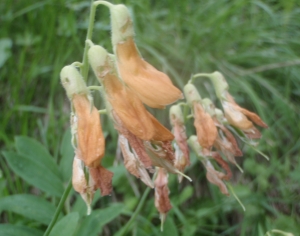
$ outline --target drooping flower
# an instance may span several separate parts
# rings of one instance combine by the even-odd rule
[[[165,222],[167,212],[172,208],[169,198],[168,179],[168,175],[167,171],[163,168],[158,168],[157,172],[157,176],[154,182],[155,188],[155,206],[159,212],[160,214],[160,218],[163,226],[164,220]]]
[[[184,93],[188,102],[192,109],[194,117],[194,126],[195,126],[198,139],[198,141],[201,146],[204,150],[204,152],[210,151],[217,137],[217,129],[215,125],[214,121],[210,115],[206,112],[201,104],[201,98],[197,90],[194,85],[190,84],[187,84],[184,88]]]
[[[217,152],[204,153],[203,150],[198,141],[197,136],[193,135],[188,139],[188,143],[190,146],[194,151],[205,167],[207,172],[206,171],[206,176],[207,180],[213,184],[218,186],[221,192],[225,195],[229,195],[229,193],[226,186],[223,181],[231,179],[232,173],[229,166],[222,158]],[[214,159],[226,172],[226,174],[215,169],[210,160],[210,159]],[[206,155],[209,154],[210,156]]]
[[[225,116],[229,123],[233,126],[243,131],[248,138],[259,139],[261,135],[260,131],[256,128],[252,122],[256,123],[255,124],[264,128],[267,128],[268,126],[258,115],[243,108],[238,105],[228,91],[229,87],[223,75],[218,72],[213,72],[210,77],[214,85],[217,96],[221,101],[222,105],[224,109]]]
[[[175,151],[175,158],[174,165],[179,171],[183,172],[186,166],[190,165],[189,152],[189,148],[187,142],[186,129],[184,125],[184,121],[182,112],[179,105],[172,105],[169,112],[170,116],[170,124],[171,122],[173,128],[172,131],[175,137],[175,141],[174,145]],[[182,175],[178,175],[179,182],[183,181],[182,180]]]
[[[115,5],[108,3],[103,3],[110,8],[112,31],[112,41],[114,52],[115,54],[119,72],[122,79],[137,95],[143,103],[153,108],[163,108],[167,105],[172,103],[179,99],[183,98],[182,92],[173,85],[172,82],[168,76],[162,72],[157,70],[151,65],[142,59],[134,41],[134,31],[132,21],[128,10],[126,6],[119,4],[120,5]]]
[[[174,138],[174,136],[170,131],[160,124],[158,120],[147,111],[141,102],[138,96],[118,78],[118,74],[114,64],[113,58],[109,56],[105,50],[99,46],[92,46],[89,50],[88,55],[90,63],[96,75],[100,82],[104,87],[105,97],[107,101],[107,108],[116,128],[120,135],[122,135],[126,138],[132,149],[145,168],[149,169],[153,166],[164,167],[170,172],[175,173],[180,173],[174,166],[174,152],[171,146],[171,142]]]
[[[101,161],[104,155],[105,145],[105,140],[102,133],[100,118],[98,111],[93,105],[91,96],[80,74],[74,66],[65,66],[62,70],[60,75],[63,87],[64,87],[71,102],[74,113],[71,117],[72,121],[71,123],[73,132],[76,157],[83,161],[84,165],[88,167],[89,173],[93,179],[96,185],[101,191],[102,196],[108,195],[112,190],[112,184],[111,184],[113,173],[101,166]]]

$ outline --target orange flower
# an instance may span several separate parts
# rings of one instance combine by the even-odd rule
[[[88,54],[91,65],[97,77],[104,87],[106,98],[115,113],[122,122],[126,129],[139,138],[143,140],[169,141],[174,139],[172,133],[159,123],[160,122],[147,111],[137,95],[120,80],[115,69],[114,63],[105,50],[99,46],[92,46],[89,50]]]
[[[264,128],[268,127],[262,120],[258,115],[245,109],[240,107],[234,100],[232,96],[230,95],[228,91],[224,91],[224,98],[226,98],[222,100],[222,104],[224,109],[225,116],[229,123],[230,124],[240,129],[245,133],[248,138],[252,138],[256,139],[261,137],[261,133],[256,128],[253,124],[252,122]]]
[[[151,107],[156,108],[163,108],[179,99],[183,98],[182,92],[173,85],[171,81],[167,75],[157,70],[152,66],[141,58],[132,37],[129,37],[123,42],[116,44],[116,50],[117,62],[120,74],[121,77],[128,86],[136,93],[143,103]]]
[[[217,137],[217,129],[211,116],[209,113],[207,113],[201,104],[202,101],[200,95],[197,90],[195,86],[192,84],[187,84],[184,88],[184,93],[189,105],[191,108],[193,112],[194,120],[194,126],[195,126],[199,144],[204,149],[203,152],[205,152],[209,153]]]
[[[102,133],[99,111],[93,106],[91,96],[80,74],[74,66],[65,66],[61,72],[61,81],[70,99],[74,109],[74,114],[72,118],[72,130],[75,138],[76,154],[77,157],[84,162],[85,166],[89,167],[89,172],[97,186],[101,191],[102,196],[110,194],[112,190],[112,186],[111,184],[113,173],[107,170],[101,166],[101,161],[104,155],[105,145],[105,140]]]
[[[134,42],[134,31],[132,21],[127,7],[121,4],[115,5],[104,1],[100,3],[106,6],[110,9],[112,34],[112,41],[114,53],[117,58],[118,70],[123,81],[136,93],[143,103],[154,108],[163,108],[167,105],[170,104],[183,97],[181,91],[174,86],[167,75],[159,71],[142,59]]]

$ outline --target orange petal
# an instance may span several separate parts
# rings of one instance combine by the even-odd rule
[[[200,103],[196,102],[195,101],[193,105],[194,115],[194,125],[196,129],[198,140],[201,147],[207,149],[211,149],[211,148],[214,143],[217,136],[217,129],[215,125],[213,120],[210,115],[206,113]]]
[[[118,66],[121,77],[130,88],[138,95],[142,102],[151,107],[156,108],[163,108],[167,105],[173,103],[179,99],[183,98],[182,92],[177,88],[173,85],[171,81],[167,75],[157,70],[151,65],[145,61],[140,57],[133,39],[131,36],[127,40],[121,43],[117,44],[116,51]]]
[[[90,102],[87,98],[86,95],[74,94],[72,99],[73,105],[75,109],[77,120],[77,133],[78,147],[80,154],[80,158],[82,159],[86,166],[91,167],[97,167],[100,163],[101,160],[104,155],[105,147],[105,140],[101,129],[100,116],[97,109],[93,107],[91,112],[91,106]]]
[[[104,78],[103,82],[109,103],[111,104],[115,112],[118,116],[124,125],[128,130],[139,138],[145,140],[150,140],[153,136],[155,132],[155,129],[152,123],[152,118],[147,111],[142,103],[139,99],[129,88],[125,87],[122,83],[115,75],[107,74]]]
[[[91,177],[92,177],[96,185],[100,190],[101,191],[101,195],[104,196],[109,195],[112,191],[112,181],[113,173],[100,165],[101,166],[99,166],[95,168],[91,168],[89,169]]]
[[[231,104],[233,108],[234,109],[241,112],[242,113],[246,116],[252,121],[256,124],[264,128],[268,128],[268,125],[265,123],[263,121],[258,115],[252,112],[248,111],[248,110],[241,107],[237,104],[232,96],[227,92],[225,96],[229,103],[231,103]],[[250,128],[249,126],[248,129]],[[247,129],[246,127],[245,129]]]
[[[153,126],[155,130],[154,134],[152,138],[152,140],[157,141],[172,141],[174,139],[174,135],[158,121],[153,115],[148,112],[148,114],[152,122]]]
[[[228,180],[232,177],[232,173],[230,168],[227,162],[224,161],[220,155],[216,152],[212,152],[212,156],[221,166],[226,172],[226,175],[222,176],[222,178],[220,179]]]

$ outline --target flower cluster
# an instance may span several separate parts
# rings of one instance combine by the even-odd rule
[[[89,40],[88,61],[101,86],[95,88],[100,90],[106,105],[106,111],[119,135],[119,145],[123,155],[125,167],[131,174],[140,179],[148,186],[155,189],[155,206],[160,213],[163,223],[167,213],[172,207],[169,199],[168,180],[168,173],[177,174],[179,182],[185,177],[191,179],[182,173],[190,163],[189,154],[189,146],[194,150],[206,169],[208,181],[218,186],[223,194],[229,195],[226,185],[223,181],[231,178],[231,173],[228,162],[237,165],[234,157],[243,155],[232,132],[239,135],[243,139],[258,139],[261,135],[253,123],[263,127],[268,127],[257,115],[237,105],[228,91],[228,85],[222,75],[218,72],[206,75],[212,80],[217,96],[221,101],[224,113],[215,107],[209,99],[202,99],[196,88],[191,81],[184,87],[184,93],[187,103],[182,102],[172,106],[169,113],[172,132],[165,127],[146,109],[145,105],[153,108],[162,109],[180,99],[184,98],[183,93],[173,85],[169,77],[146,62],[141,56],[134,41],[134,31],[131,17],[127,8],[123,5],[116,5],[103,1],[97,2],[109,7],[111,17],[113,54],[109,54],[103,47],[95,45]],[[88,206],[89,212],[92,199],[95,191],[99,188],[102,196],[109,195],[112,190],[112,181],[113,173],[103,167],[101,161],[105,153],[105,140],[102,133],[99,111],[94,105],[90,90],[96,86],[87,87],[85,81],[76,67],[72,64],[63,68],[60,75],[62,84],[71,103],[71,118],[72,142],[75,152],[73,167],[73,187],[82,197]],[[185,123],[187,119],[183,114],[181,108],[182,104],[190,107],[193,118],[197,136],[193,135],[187,138]],[[219,171],[216,162],[222,167],[226,173]],[[153,178],[149,177],[154,173]]]

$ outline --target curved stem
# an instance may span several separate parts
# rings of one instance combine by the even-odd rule
[[[189,81],[188,83],[193,83],[196,78],[201,77],[206,77],[210,78],[211,76],[211,74],[207,73],[200,73],[193,75]]]
[[[64,192],[57,207],[54,215],[44,234],[44,236],[48,236],[50,233],[55,224],[58,219],[60,213],[69,194],[71,189],[72,189],[72,180],[70,180],[67,187]]]
[[[91,4],[88,30],[87,33],[86,40],[91,40],[92,38],[93,31],[94,27],[95,15],[96,9],[98,5],[93,2],[93,0],[91,0]],[[87,42],[85,42],[85,46],[83,55],[83,59],[82,63],[81,72],[82,75],[84,80],[87,80],[88,73],[89,69],[87,51],[88,53],[89,43]]]

